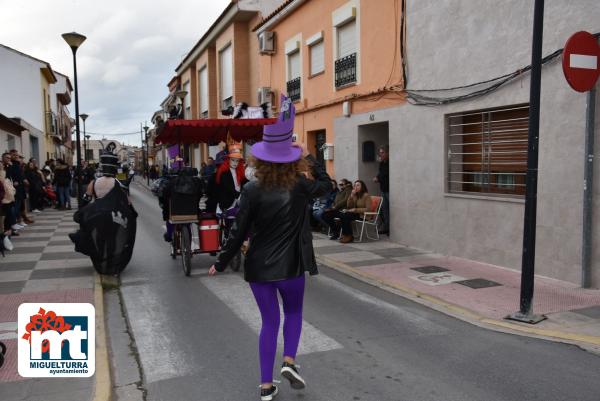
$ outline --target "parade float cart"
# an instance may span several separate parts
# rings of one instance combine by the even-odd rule
[[[179,199],[174,199],[170,207],[170,223],[175,224],[171,246],[171,257],[181,256],[184,273],[189,276],[191,272],[191,259],[194,254],[209,253],[215,255],[219,250],[224,240],[222,228],[225,224],[219,217],[211,213],[202,213],[194,202],[186,201],[184,196]],[[251,142],[261,140],[264,126],[275,123],[277,119],[271,118],[263,118],[259,119],[212,119],[190,120],[176,119],[168,120],[160,129],[154,143],[168,145],[178,145],[180,149],[185,145],[204,143],[210,145],[216,145],[231,138],[237,141]],[[196,224],[198,228],[198,245],[192,245],[192,228]],[[180,157],[175,159],[181,161]]]

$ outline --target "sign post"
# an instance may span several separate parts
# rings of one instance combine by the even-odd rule
[[[594,139],[595,106],[596,94],[595,86],[600,73],[600,48],[597,37],[587,32],[581,31],[571,36],[566,43],[563,52],[563,71],[567,81],[572,88],[579,92],[587,92],[586,129],[585,145],[583,207],[582,234],[582,253],[581,262],[582,266],[581,283],[583,288],[591,288],[591,257],[593,206],[593,173]]]

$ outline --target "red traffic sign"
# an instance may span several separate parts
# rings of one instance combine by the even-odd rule
[[[600,47],[598,44],[598,39],[588,32],[581,31],[572,35],[567,41],[564,48],[562,61],[563,71],[567,81],[572,88],[579,92],[585,92],[591,90],[594,86],[600,74]]]

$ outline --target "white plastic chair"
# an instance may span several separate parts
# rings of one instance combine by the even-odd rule
[[[378,227],[383,199],[381,196],[371,196],[371,207],[369,211],[364,213],[362,219],[358,219],[353,221],[353,229],[355,224],[360,226],[360,233],[359,237],[358,242],[362,242],[363,233],[366,233],[367,238],[373,240],[378,240],[379,238]],[[375,230],[375,236],[373,237],[369,236],[368,226],[373,226]]]

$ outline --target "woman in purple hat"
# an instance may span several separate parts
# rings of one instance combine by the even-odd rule
[[[330,192],[332,188],[329,177],[321,165],[307,152],[306,147],[292,145],[292,139],[295,111],[293,104],[282,95],[280,113],[277,123],[264,127],[263,140],[252,147],[252,154],[256,161],[256,180],[247,183],[242,190],[239,211],[229,238],[222,248],[216,262],[209,270],[209,276],[223,271],[249,233],[250,243],[245,260],[244,277],[249,283],[262,317],[262,327],[259,340],[259,347],[261,374],[261,401],[270,401],[277,395],[278,389],[273,383],[273,373],[280,320],[280,315],[277,291],[282,296],[284,313],[284,351],[281,375],[288,380],[294,389],[303,389],[305,384],[295,364],[295,358],[301,334],[305,271],[313,275],[318,273],[313,251],[308,210],[311,200]],[[309,170],[315,179],[306,178]]]

